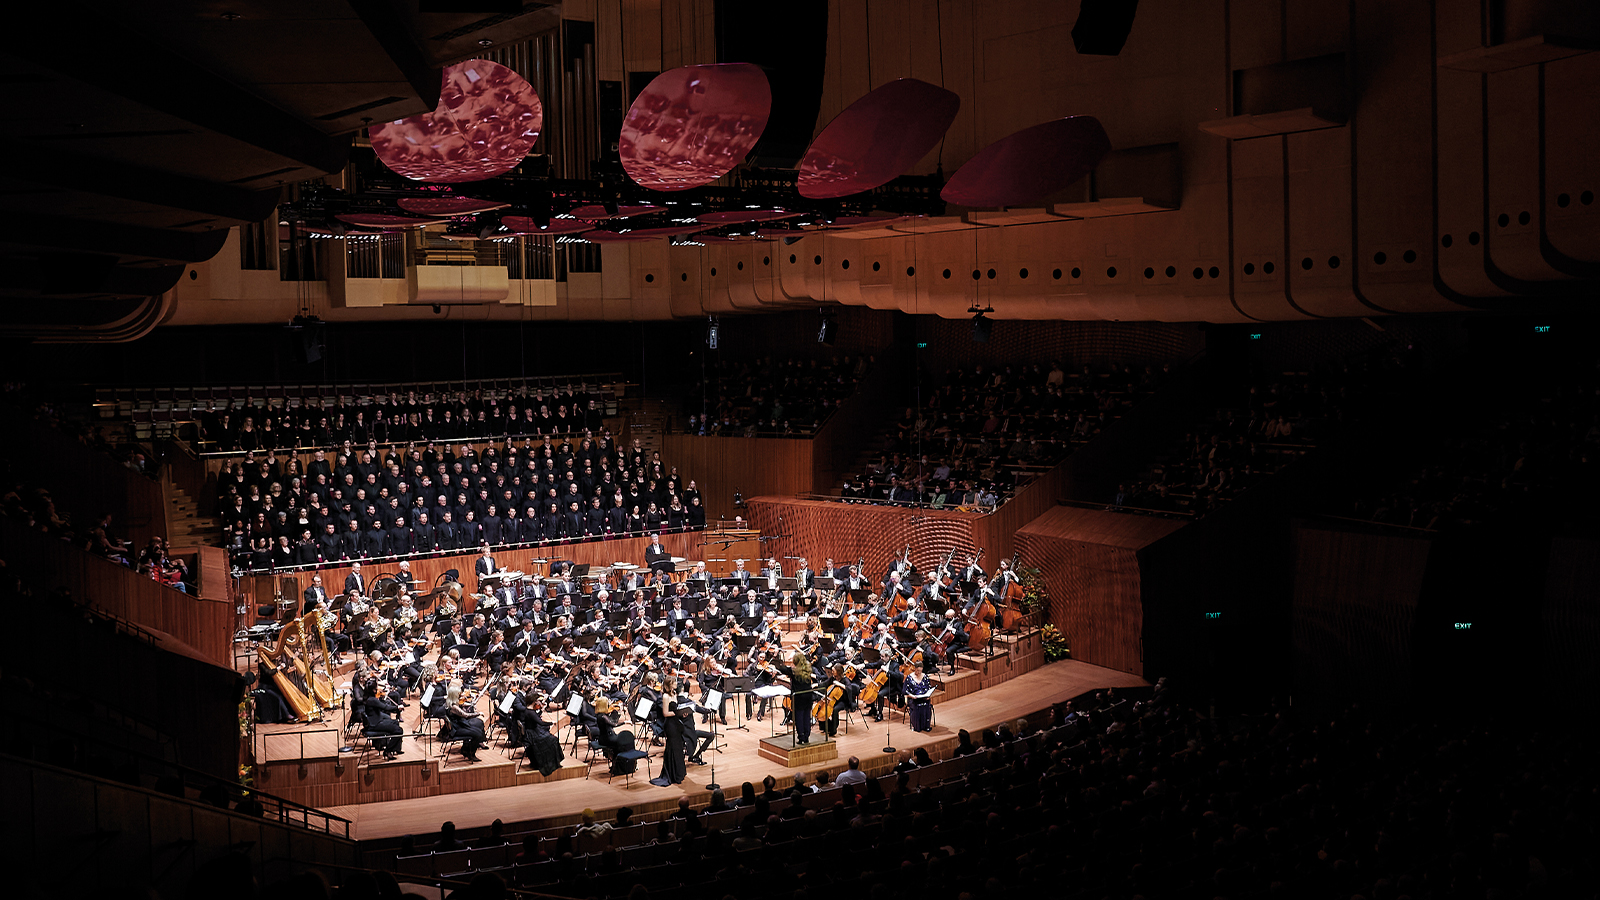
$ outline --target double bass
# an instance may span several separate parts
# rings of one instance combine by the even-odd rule
[[[996,606],[990,601],[990,592],[985,588],[978,591],[976,599],[966,618],[968,628],[969,642],[968,646],[975,649],[988,644],[992,636],[992,621],[997,614]]]

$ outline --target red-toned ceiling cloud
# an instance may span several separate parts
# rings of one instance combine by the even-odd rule
[[[685,66],[658,75],[631,105],[619,135],[619,153],[624,170],[639,186],[660,191],[680,191],[709,184],[726,174],[744,160],[764,132],[771,109],[771,92],[766,77],[756,65],[739,63]]]
[[[1037,203],[1050,194],[1079,180],[1095,167],[1110,149],[1110,141],[1099,121],[1092,116],[1073,116],[1047,122],[1016,132],[986,147],[961,167],[949,180],[941,192],[941,197],[949,203],[972,207],[1022,206]]]
[[[374,150],[383,163],[398,174],[417,181],[454,183],[478,181],[503,174],[516,166],[534,146],[542,127],[542,104],[535,90],[526,80],[508,68],[485,60],[470,60],[445,68],[439,104],[433,112],[373,126],[369,131]]]
[[[826,126],[809,148],[799,167],[798,192],[806,198],[819,199],[842,197],[876,188],[907,172],[938,143],[952,123],[961,103],[957,94],[919,80],[907,78],[885,84],[854,102]]]

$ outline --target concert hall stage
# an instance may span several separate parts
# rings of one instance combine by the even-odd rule
[[[378,840],[435,833],[440,823],[449,819],[462,829],[486,826],[497,818],[531,828],[576,823],[583,808],[592,808],[609,817],[610,811],[629,805],[637,816],[675,808],[680,797],[706,798],[713,766],[689,767],[687,781],[668,789],[650,785],[646,775],[659,773],[659,748],[653,748],[649,774],[642,767],[628,787],[621,776],[608,782],[604,762],[597,762],[586,778],[581,738],[577,758],[569,751],[566,765],[547,781],[522,766],[518,776],[496,742],[480,751],[480,764],[468,764],[454,751],[442,772],[436,760],[424,762],[415,739],[406,739],[407,755],[393,763],[358,768],[351,758],[343,776],[358,784],[370,776],[378,788],[390,769],[403,769],[422,786],[432,779],[433,796],[313,805],[350,820],[352,839]],[[856,720],[846,729],[843,720],[836,739],[838,758],[815,768],[788,769],[759,755],[759,739],[780,732],[771,714],[764,722],[748,721],[749,731],[718,729],[727,744],[722,753],[706,752],[707,763],[715,761],[715,781],[733,798],[744,780],[757,784],[769,773],[783,782],[799,771],[811,777],[817,769],[843,770],[850,755],[858,756],[869,773],[883,773],[918,747],[927,747],[936,758],[949,753],[961,728],[973,732],[1041,711],[1084,693],[1102,688],[1143,686],[1148,683],[1134,675],[1068,660],[1023,673],[985,689],[937,703],[933,731],[923,734],[911,733],[899,711],[882,723]],[[261,783],[261,788],[285,797],[297,776],[292,765]],[[443,793],[451,781],[470,779],[486,787],[455,793]],[[895,746],[896,753],[884,753],[885,746]],[[493,776],[488,769],[506,770]]]

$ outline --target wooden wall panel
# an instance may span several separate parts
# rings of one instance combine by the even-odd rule
[[[74,601],[115,615],[146,629],[164,633],[194,652],[187,654],[224,668],[232,668],[232,639],[235,628],[235,611],[227,601],[202,599],[165,586],[126,568],[61,542],[22,529],[9,519],[0,526],[0,546],[13,572],[41,587],[66,589]]]
[[[1600,679],[1600,656],[1593,651],[1600,643],[1600,576],[1600,543],[1592,539],[1558,537],[1552,540],[1542,609],[1540,645],[1542,649],[1545,669],[1541,690],[1550,692],[1558,698],[1591,707],[1597,702],[1592,689]]]
[[[910,543],[914,565],[925,571],[939,564],[953,547],[960,553],[987,546],[989,517],[976,513],[941,510],[924,510],[776,497],[761,497],[749,499],[749,519],[753,526],[772,539],[767,542],[763,555],[804,556],[816,569],[830,556],[841,566],[854,563],[858,557],[865,557],[868,576],[878,579]],[[996,556],[991,548],[985,555],[985,565],[992,570]],[[792,571],[794,563],[784,562],[785,568]]]
[[[1054,507],[1017,531],[1015,538],[1024,565],[1040,569],[1051,598],[1049,619],[1068,639],[1075,659],[1136,674],[1143,675],[1143,615],[1139,550],[1184,526],[1175,520],[1072,507]]]
[[[813,468],[811,439],[701,437],[682,434],[662,435],[660,448],[663,461],[681,474],[686,484],[691,479],[697,482],[707,514],[708,524],[742,514],[733,504],[733,493],[738,490],[746,499],[761,495],[793,495],[810,491]]]
[[[19,458],[28,460],[27,478],[33,483],[49,489],[60,514],[70,516],[80,531],[85,531],[104,514],[112,515],[111,530],[115,536],[132,540],[136,549],[142,548],[153,535],[166,535],[165,507],[158,482],[133,472],[108,455],[40,422],[11,422],[10,432],[22,441]]]
[[[1431,544],[1429,540],[1401,535],[1364,533],[1298,525],[1291,530],[1292,556],[1295,568],[1292,607],[1292,633],[1297,689],[1357,699],[1405,696],[1413,687],[1412,659],[1414,622]]]

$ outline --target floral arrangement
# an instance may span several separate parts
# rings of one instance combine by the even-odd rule
[[[1047,609],[1049,605],[1049,595],[1042,574],[1038,568],[1031,568],[1019,567],[1018,572],[1023,590],[1023,594],[1018,604],[1024,613],[1032,613]]]
[[[238,783],[243,787],[250,787],[253,783],[253,766],[246,764],[241,764],[238,768]]]
[[[1063,659],[1070,658],[1070,647],[1067,638],[1063,635],[1051,624],[1045,624],[1042,629],[1042,641],[1044,654],[1047,662],[1052,662]]]

